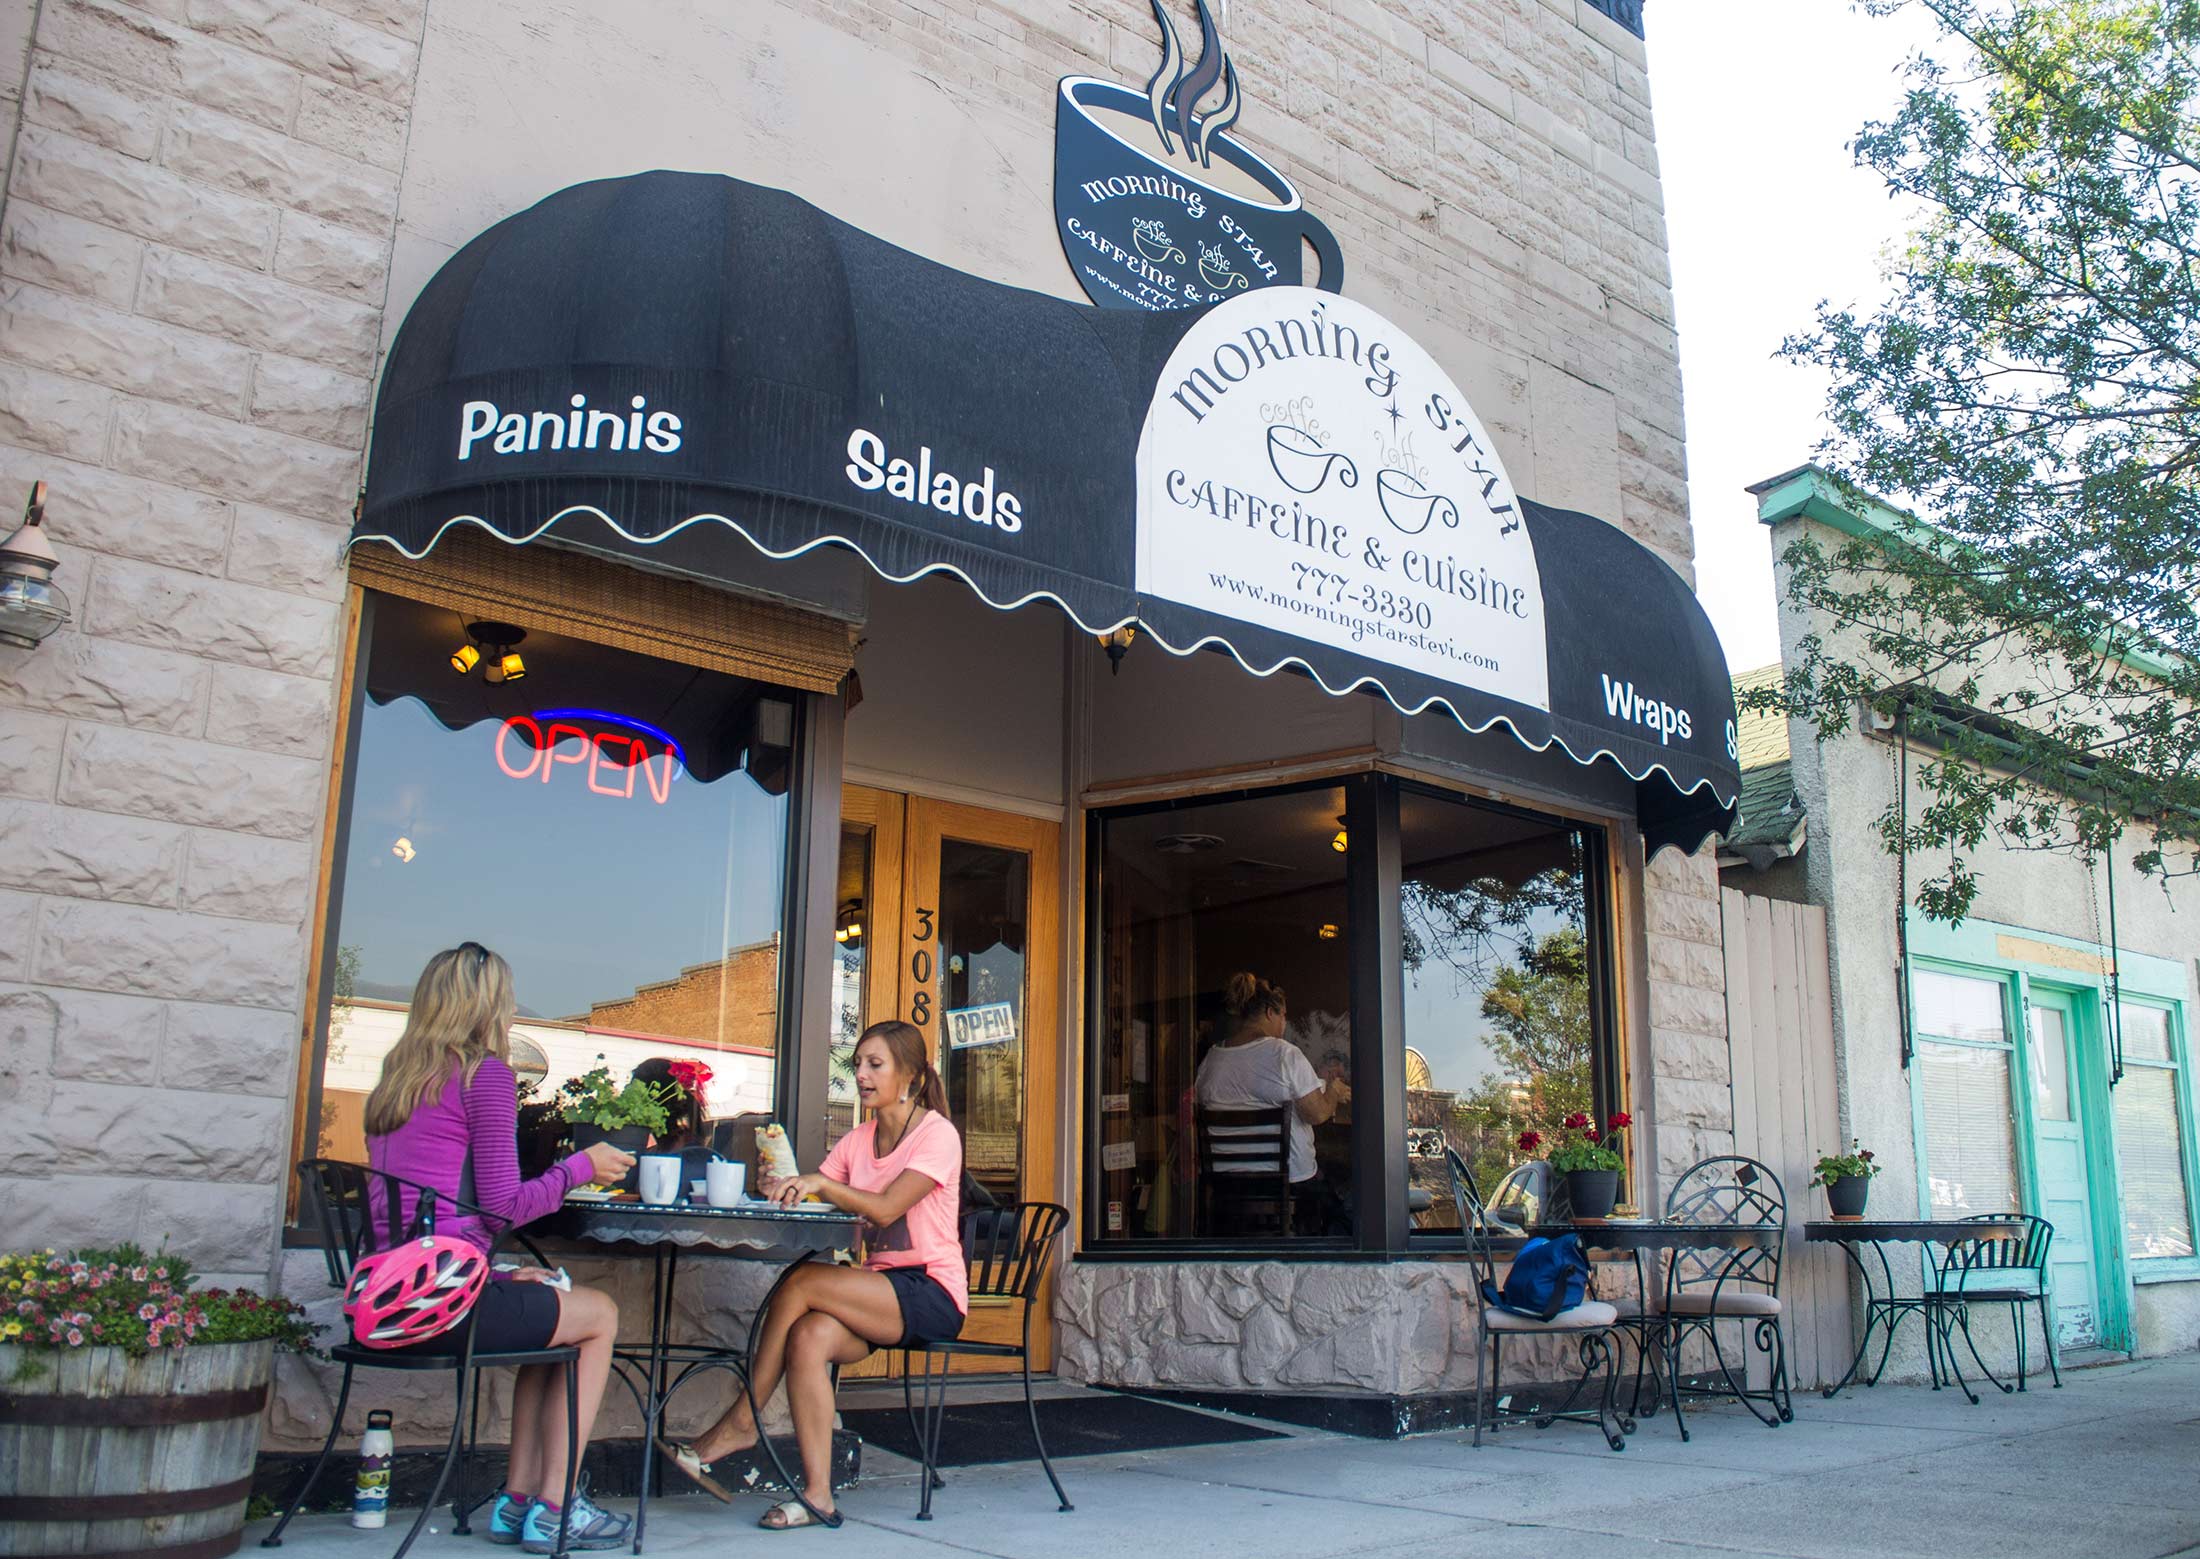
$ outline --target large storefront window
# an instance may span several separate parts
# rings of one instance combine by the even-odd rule
[[[1516,1144],[1527,1130],[1555,1143],[1562,1120],[1578,1111],[1602,1115],[1610,1087],[1600,1035],[1598,962],[1591,908],[1590,835],[1578,826],[1408,788],[1400,796],[1401,879],[1398,894],[1403,952],[1406,1097],[1410,1185],[1428,1199],[1413,1219],[1419,1227],[1457,1227],[1443,1149],[1458,1149],[1485,1195],[1525,1156]]]
[[[1098,1137],[1088,1145],[1098,1186],[1095,1239],[1198,1238],[1229,1242],[1351,1233],[1351,1109],[1346,1088],[1356,1036],[1350,997],[1353,937],[1347,906],[1345,790],[1329,785],[1106,815],[1097,823],[1099,1016],[1095,1034]]]
[[[2124,1074],[2113,1095],[2126,1245],[2133,1260],[2191,1257],[2195,1251],[2180,1097],[2182,1074],[2169,1010],[2124,1002],[2121,1007]]]
[[[1358,1206],[1396,1180],[1367,1154],[1403,1151],[1404,1227],[1438,1230],[1455,1224],[1444,1153],[1458,1147],[1487,1191],[1516,1160],[1519,1135],[1531,1127],[1549,1136],[1568,1113],[1617,1107],[1618,1079],[1607,992],[1601,836],[1590,828],[1370,774],[1353,780],[1097,814],[1093,830],[1095,997],[1086,1176],[1093,1207],[1086,1243],[1395,1240],[1401,1209]],[[1402,1078],[1402,1097],[1353,1096],[1354,1079]],[[1386,1036],[1377,1003],[1386,984],[1402,994],[1396,1030]],[[1252,1192],[1246,1159],[1268,1177],[1266,1194]],[[1265,1122],[1235,1112],[1279,1111]],[[1395,818],[1397,852],[1383,839]]]
[[[319,1071],[313,1149],[326,1157],[363,1159],[362,1106],[404,1024],[414,981],[431,953],[473,938],[500,952],[512,964],[521,1014],[511,1044],[524,1089],[522,1159],[543,1162],[561,1132],[545,1107],[564,1081],[601,1064],[621,1083],[638,1069],[655,1078],[669,1061],[700,1061],[710,1070],[699,1119],[672,1124],[675,1139],[730,1140],[731,1122],[772,1109],[779,1026],[792,695],[755,682],[534,630],[515,646],[524,676],[491,679],[499,654],[459,669],[453,652],[469,642],[467,624],[451,611],[375,595],[361,668],[365,691],[351,735],[352,774],[341,842],[341,886],[328,936],[334,986]]]
[[[2005,986],[1999,981],[1922,969],[1913,972],[1912,991],[1923,1120],[1923,1159],[1931,1212],[1938,1218],[2023,1210],[2017,1179],[2011,1083],[2012,1047],[2005,1017]]]

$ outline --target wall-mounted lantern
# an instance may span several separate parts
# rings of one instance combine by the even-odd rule
[[[60,560],[43,530],[47,483],[35,482],[25,507],[23,523],[7,541],[0,544],[0,643],[31,649],[70,620],[69,599],[51,580]]]

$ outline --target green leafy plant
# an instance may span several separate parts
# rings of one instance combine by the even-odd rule
[[[1872,1152],[1861,1148],[1860,1141],[1853,1139],[1851,1150],[1844,1154],[1820,1156],[1816,1162],[1810,1186],[1828,1186],[1836,1181],[1850,1179],[1868,1179],[1878,1174],[1881,1168]]]
[[[615,1083],[607,1064],[601,1064],[568,1080],[558,1089],[558,1116],[569,1125],[589,1124],[608,1132],[627,1127],[641,1127],[661,1136],[669,1127],[668,1105],[682,1095],[676,1083],[653,1085],[631,1077],[623,1085]],[[606,1059],[599,1053],[599,1064]]]
[[[1962,921],[1977,899],[1979,850],[2038,849],[2118,862],[2165,880],[2200,871],[2200,607],[2194,584],[2200,540],[2200,198],[2200,0],[1861,0],[1867,12],[1922,14],[1939,35],[1909,61],[1900,105],[1851,143],[1856,158],[1919,216],[1907,242],[1890,249],[1884,297],[1863,309],[1828,304],[1783,350],[1828,374],[1830,435],[1818,454],[1866,534],[1809,529],[1783,550],[1788,602],[1822,625],[1789,650],[1781,685],[1750,691],[1746,704],[1810,721],[1824,738],[1842,735],[1866,704],[1922,746],[1911,806],[1888,805],[1878,824],[1886,853],[1933,863],[1918,879],[1916,905],[1935,920]],[[1876,505],[1873,492],[1917,516]]]
[[[1563,1173],[1590,1171],[1618,1171],[1624,1167],[1624,1159],[1617,1146],[1622,1133],[1632,1125],[1632,1117],[1625,1112],[1615,1112],[1608,1118],[1606,1130],[1600,1135],[1592,1116],[1583,1111],[1566,1116],[1560,1125],[1558,1141],[1545,1156],[1553,1168]],[[1541,1134],[1531,1129],[1521,1135],[1517,1145],[1524,1154],[1532,1154],[1543,1145]]]
[[[188,1262],[169,1254],[149,1255],[132,1243],[84,1250],[65,1255],[53,1251],[0,1253],[0,1342],[24,1349],[31,1357],[107,1345],[139,1359],[160,1348],[273,1340],[280,1350],[317,1357],[313,1328],[296,1302],[243,1289],[196,1289]]]

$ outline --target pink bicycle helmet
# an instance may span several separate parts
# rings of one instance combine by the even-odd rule
[[[357,1343],[370,1348],[399,1348],[438,1336],[460,1325],[484,1290],[489,1264],[477,1246],[455,1237],[430,1235],[360,1259],[355,1268],[342,1305]]]

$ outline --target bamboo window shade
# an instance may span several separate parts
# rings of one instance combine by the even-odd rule
[[[490,619],[818,694],[836,691],[853,666],[856,627],[831,617],[546,545],[517,546],[454,527],[428,557],[416,561],[381,543],[361,543],[349,552],[350,579],[357,585],[456,611],[470,620]]]

